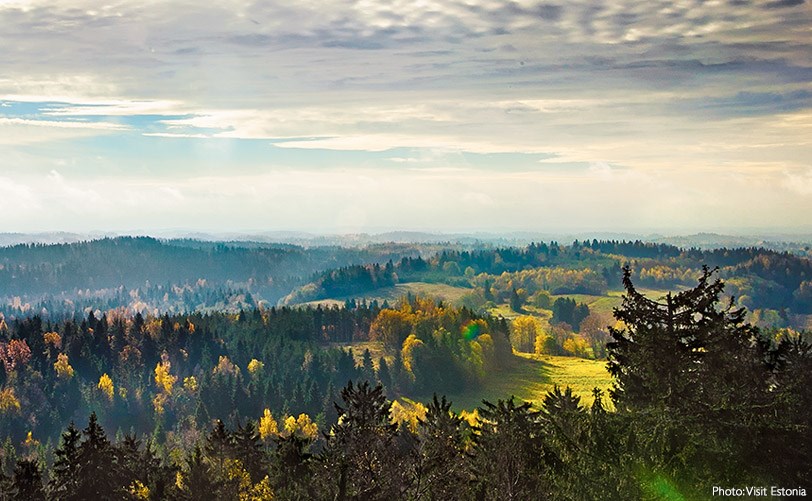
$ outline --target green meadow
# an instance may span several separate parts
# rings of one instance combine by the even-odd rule
[[[606,391],[611,385],[611,378],[606,370],[606,360],[590,360],[572,357],[524,354],[517,354],[505,369],[491,375],[480,387],[446,395],[456,410],[472,410],[482,404],[482,400],[494,401],[512,396],[532,403],[539,407],[545,395],[557,385],[562,388],[569,386],[575,395],[581,397],[581,404],[589,405],[593,402],[592,390],[596,387]],[[431,395],[410,395],[414,400],[425,402],[431,399]],[[609,407],[608,400],[603,403]]]

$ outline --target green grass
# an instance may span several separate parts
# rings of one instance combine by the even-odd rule
[[[319,305],[326,306],[338,305],[343,306],[347,299],[354,299],[359,300],[364,299],[368,302],[376,300],[380,303],[387,301],[391,306],[409,293],[415,296],[432,297],[450,303],[457,303],[465,294],[470,293],[472,289],[439,283],[415,282],[408,282],[389,287],[385,287],[359,294],[308,302],[303,304],[313,306]]]
[[[483,399],[494,402],[498,399],[508,399],[511,395],[539,406],[547,392],[553,389],[556,384],[562,388],[569,386],[573,389],[573,393],[581,398],[581,403],[590,406],[593,400],[592,389],[596,387],[606,390],[611,386],[611,378],[606,369],[606,362],[569,357],[523,354],[518,354],[512,359],[510,364],[500,372],[494,374],[480,387],[446,395],[456,410],[471,410],[481,405]],[[426,402],[430,400],[431,395],[410,395],[415,401]],[[605,400],[604,405],[609,406],[609,402]]]
[[[611,378],[606,369],[606,360],[592,360],[570,357],[519,353],[514,355],[508,364],[501,371],[491,374],[481,386],[446,395],[456,410],[472,410],[481,405],[483,399],[491,401],[508,398],[512,395],[539,406],[547,392],[557,385],[563,388],[567,386],[573,388],[573,393],[581,398],[581,403],[590,406],[593,400],[592,391],[595,387],[606,390],[611,386]],[[356,364],[361,364],[364,350],[369,349],[376,367],[380,357],[385,357],[388,363],[393,363],[393,357],[385,353],[383,343],[374,341],[367,342],[331,343],[331,347],[352,348]],[[432,399],[432,393],[425,394],[411,394],[405,396],[419,402],[426,403]],[[604,405],[610,406],[607,400]]]
[[[384,348],[383,342],[379,341],[367,341],[365,342],[333,343],[329,343],[330,347],[345,349],[352,349],[353,357],[357,366],[363,363],[363,352],[368,349],[377,370],[379,359],[384,356],[388,365],[394,361],[394,356],[387,354]]]
[[[565,298],[569,298],[574,300],[579,303],[583,303],[588,306],[591,312],[607,316],[612,316],[615,307],[620,307],[624,291],[618,290],[613,290],[604,295],[570,294],[553,295],[551,299]],[[544,320],[550,320],[552,316],[552,311],[550,310],[539,308],[529,305],[525,305],[521,313],[512,310],[508,304],[504,303],[489,309],[488,313],[496,317],[501,316],[509,320],[511,320],[521,315],[530,315],[539,317]],[[638,291],[649,299],[658,300],[667,294],[670,291],[664,290],[640,288]]]

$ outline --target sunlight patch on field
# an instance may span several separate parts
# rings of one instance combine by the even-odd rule
[[[573,389],[573,393],[581,398],[581,404],[588,406],[593,403],[592,390],[595,386],[607,392],[611,384],[611,378],[606,369],[606,362],[569,357],[525,354],[518,354],[509,366],[499,372],[494,374],[480,387],[446,395],[456,410],[471,410],[482,405],[482,399],[494,402],[498,399],[507,399],[512,395],[519,399],[531,402],[536,406],[540,406],[547,392],[552,390],[556,384],[562,388],[569,386]],[[410,396],[415,400],[425,403],[431,399],[431,394]],[[604,407],[611,408],[607,394],[604,400]]]
[[[329,343],[330,348],[338,348],[346,350],[351,349],[356,365],[361,365],[363,362],[363,353],[368,349],[372,358],[376,370],[378,369],[380,357],[384,357],[387,363],[390,364],[394,361],[394,356],[386,354],[383,342],[379,341],[366,341],[362,342],[340,343]]]
[[[369,302],[376,300],[380,303],[386,301],[392,306],[403,297],[409,294],[416,296],[429,297],[453,304],[457,303],[465,294],[470,293],[472,289],[439,283],[415,282],[408,282],[389,287],[385,287],[359,294],[352,295],[307,302],[300,305],[305,306],[315,306],[319,305],[323,307],[337,305],[342,307],[347,299],[354,299],[358,301],[365,300]]]

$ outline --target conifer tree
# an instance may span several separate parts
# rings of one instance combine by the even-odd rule
[[[56,459],[53,466],[52,475],[49,487],[52,497],[65,500],[78,500],[79,470],[79,449],[81,438],[81,433],[71,421],[66,431],[62,433],[61,444],[55,451]]]
[[[36,460],[23,459],[17,461],[12,480],[11,490],[12,498],[17,500],[36,501],[45,501],[46,498],[42,483],[42,477],[39,465]]]
[[[259,434],[253,422],[249,420],[244,426],[238,424],[237,429],[233,434],[233,446],[234,456],[239,459],[245,469],[251,477],[253,483],[257,483],[267,475],[266,460]]]
[[[118,485],[118,466],[114,460],[113,449],[103,429],[98,423],[96,414],[92,413],[89,418],[88,425],[82,432],[83,439],[78,448],[77,461],[78,484],[76,493],[79,499],[86,499],[107,500],[118,499],[121,495],[122,486]]]
[[[770,379],[766,345],[757,328],[745,323],[745,309],[734,308],[732,300],[725,306],[718,307],[725,284],[719,279],[712,280],[715,271],[705,267],[696,287],[673,295],[669,293],[662,301],[652,301],[637,291],[631,281],[631,269],[625,266],[623,282],[626,290],[621,307],[615,309],[615,317],[622,322],[623,328],[609,328],[614,341],[608,344],[609,360],[608,369],[616,381],[610,395],[620,409],[636,409],[654,407],[687,412],[703,412],[722,407],[741,409],[764,403]]]
[[[418,453],[414,466],[414,477],[413,498],[418,499],[452,499],[461,495],[471,478],[468,468],[469,457],[466,451],[465,425],[463,419],[451,411],[451,403],[443,396],[440,400],[435,393],[432,401],[427,406],[425,419],[419,420],[418,433],[420,440]]]
[[[391,404],[386,400],[380,385],[372,389],[366,381],[355,387],[351,381],[340,393],[345,406],[336,405],[339,418],[327,438],[327,443],[323,453],[322,472],[323,488],[334,494],[337,499],[396,499],[401,497],[404,472],[401,468],[399,452],[396,446],[397,425],[391,423],[389,409]]]

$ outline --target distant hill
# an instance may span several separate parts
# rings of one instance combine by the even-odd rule
[[[54,244],[29,243],[0,248],[0,301],[26,312],[25,303],[38,312],[41,306],[50,311],[86,307],[103,309],[138,304],[150,308],[196,309],[201,305],[213,305],[230,302],[230,297],[241,296],[249,305],[261,300],[273,304],[293,288],[308,281],[317,273],[325,269],[365,263],[380,263],[419,255],[421,250],[411,245],[394,244],[355,248],[321,247],[304,248],[296,245],[253,242],[209,242],[189,239],[177,240],[160,240],[150,237],[116,237],[96,240]]]

